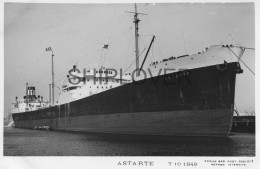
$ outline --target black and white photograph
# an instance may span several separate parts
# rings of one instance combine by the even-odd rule
[[[252,1],[176,2],[110,2],[82,2],[16,1],[6,1],[2,3],[3,31],[1,35],[3,43],[2,101],[1,106],[3,122],[2,133],[3,156],[0,161],[15,159],[50,157],[56,158],[62,156],[85,159],[108,157],[113,159],[107,168],[133,167],[174,168],[214,167],[249,168],[256,168],[256,142],[257,134],[255,108],[257,99],[255,90],[256,12],[256,2]],[[15,168],[15,164],[8,162],[0,164],[0,168]],[[35,165],[20,161],[22,168],[35,168]],[[93,159],[93,163],[105,166],[106,161],[97,162]],[[138,157],[138,161],[131,159]]]

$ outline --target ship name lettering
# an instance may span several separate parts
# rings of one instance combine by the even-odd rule
[[[117,165],[128,166],[154,166],[154,161],[119,161],[117,164]]]

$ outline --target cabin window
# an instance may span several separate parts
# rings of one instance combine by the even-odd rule
[[[70,90],[73,90],[77,88],[77,86],[72,86],[74,87],[70,87],[69,86],[68,91]]]

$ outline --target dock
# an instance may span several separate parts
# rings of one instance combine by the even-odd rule
[[[233,119],[232,128],[232,132],[240,132],[251,133],[255,133],[255,116],[234,116]]]

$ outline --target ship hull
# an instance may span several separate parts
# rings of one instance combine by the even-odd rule
[[[230,118],[226,118],[227,114],[231,115],[230,114],[230,109],[220,109],[216,110],[192,110],[178,111],[156,112],[149,112],[127,113],[122,113],[107,115],[93,115],[74,117],[66,117],[60,118],[44,119],[32,121],[22,121],[17,124],[26,128],[31,128],[34,126],[50,126],[54,129],[60,130],[102,133],[130,134],[147,135],[164,135],[187,136],[223,136],[227,135],[230,127]]]
[[[230,134],[232,122],[235,90],[235,82],[237,70],[237,63],[233,62],[225,65],[211,66],[167,74],[139,81],[136,83],[126,84],[116,88],[85,98],[69,103],[40,110],[13,114],[13,117],[16,127],[27,128],[34,128],[40,126],[48,126],[52,129],[57,130],[92,132],[103,133],[126,134],[155,135],[194,136],[226,136]]]

